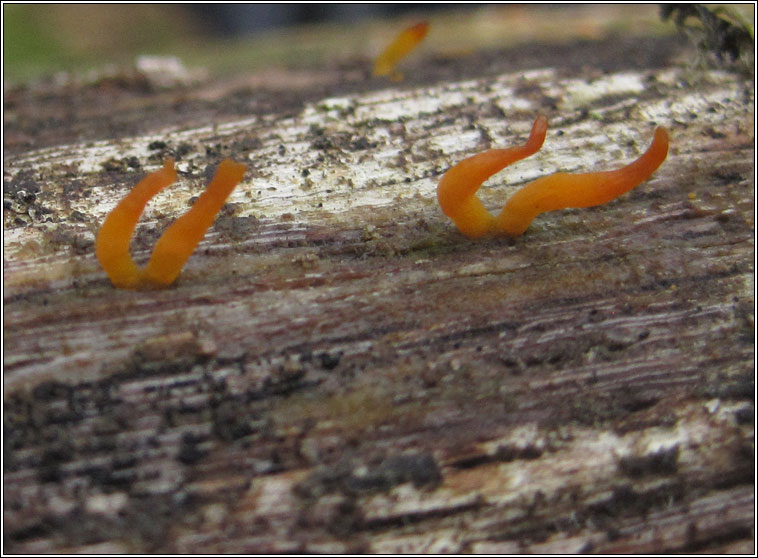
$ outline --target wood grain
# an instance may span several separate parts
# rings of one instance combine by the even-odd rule
[[[5,549],[10,552],[159,552],[630,553],[751,551],[754,534],[754,153],[753,86],[735,74],[660,66],[606,71],[552,66],[548,47],[531,70],[482,70],[481,75],[395,84],[348,82],[283,100],[280,109],[229,115],[230,100],[255,106],[257,90],[207,83],[171,92],[116,91],[111,110],[91,110],[103,123],[77,142],[75,120],[58,128],[37,123],[44,146],[25,145],[31,121],[12,120],[4,168],[4,509]],[[666,125],[672,135],[669,158],[647,183],[604,207],[542,214],[522,238],[473,242],[461,237],[435,204],[435,183],[450,164],[483,149],[523,142],[538,111],[548,115],[550,126],[543,151],[486,182],[481,197],[494,209],[525,181],[559,170],[573,172],[617,168],[647,148],[655,125]],[[135,259],[145,261],[156,237],[202,188],[214,164],[227,155],[247,163],[250,169],[172,289],[138,292],[114,290],[93,257],[94,235],[104,216],[141,176],[157,167],[166,154],[178,155],[180,179],[149,206],[133,243]],[[154,115],[163,107],[168,116],[103,135],[141,110]],[[179,126],[173,115],[197,97],[210,104]],[[20,94],[10,115],[25,114],[27,98]]]

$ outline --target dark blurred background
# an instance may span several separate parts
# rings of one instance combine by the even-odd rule
[[[214,31],[223,35],[234,35],[241,36],[254,34],[263,30],[280,27],[321,22],[352,23],[365,19],[379,17],[385,18],[408,12],[431,11],[442,8],[449,9],[458,8],[462,5],[379,4],[373,3],[347,4],[328,4],[307,3],[301,4],[195,4],[185,6]]]

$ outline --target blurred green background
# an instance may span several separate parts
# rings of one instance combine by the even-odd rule
[[[138,54],[178,55],[189,64],[206,64],[216,70],[241,65],[251,70],[263,62],[270,64],[306,64],[320,58],[328,51],[360,52],[366,38],[354,33],[345,43],[346,31],[360,21],[380,21],[384,18],[406,13],[423,15],[436,10],[433,6],[349,4],[236,4],[232,5],[182,4],[4,4],[4,78],[14,81],[23,81],[42,74],[100,66],[107,63],[130,64]]]
[[[125,63],[133,59],[135,54],[144,51],[156,54],[179,52],[193,41],[202,41],[209,37],[208,30],[194,14],[178,5],[135,4],[129,5],[3,4],[4,65],[4,78],[14,81],[22,81],[42,74],[88,67],[108,62]]]
[[[509,4],[440,5],[426,4],[7,4],[3,4],[4,78],[14,83],[61,71],[97,68],[106,64],[131,65],[139,54],[176,55],[188,66],[205,66],[214,73],[241,70],[252,71],[264,66],[301,67],[359,57],[370,59],[405,25],[429,18],[433,29],[425,41],[425,50],[439,54],[459,54],[482,48],[502,48],[526,41],[556,42],[616,36],[621,33],[651,35],[676,33],[672,19],[662,22],[658,4],[597,4],[593,5]],[[755,9],[754,3],[727,7],[751,28]]]

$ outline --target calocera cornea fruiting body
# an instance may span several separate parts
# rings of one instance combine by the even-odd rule
[[[524,186],[511,197],[497,217],[490,214],[476,196],[476,192],[486,179],[513,163],[537,152],[543,144],[547,129],[547,119],[543,116],[537,116],[529,138],[524,145],[505,149],[491,149],[463,160],[445,173],[438,184],[437,197],[443,213],[452,219],[462,234],[471,238],[495,234],[517,236],[524,233],[534,218],[543,212],[569,208],[582,208],[604,204],[629,191],[650,177],[666,158],[668,151],[669,137],[664,127],[656,128],[652,144],[637,160],[617,170],[579,174],[559,173],[540,178]]]
[[[402,80],[402,74],[395,69],[400,60],[417,47],[427,34],[429,26],[428,22],[424,21],[416,24],[402,31],[385,49],[377,58],[374,65],[373,72],[373,76],[388,76],[395,80]]]
[[[157,288],[169,286],[177,278],[186,262],[215,219],[217,214],[235,187],[242,179],[247,166],[227,159],[221,162],[212,181],[186,214],[179,218],[161,235],[154,248],[149,261],[144,268],[138,267],[132,259],[129,248],[130,240],[140,216],[149,200],[164,188],[174,182],[177,177],[173,159],[168,158],[161,169],[148,175],[136,185],[118,205],[109,213],[97,234],[95,251],[97,259],[109,277],[113,285],[118,288]]]

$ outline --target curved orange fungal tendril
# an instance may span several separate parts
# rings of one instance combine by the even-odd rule
[[[541,115],[534,122],[529,138],[524,145],[503,149],[492,149],[465,159],[447,171],[440,180],[437,190],[438,201],[443,212],[452,219],[463,234],[471,238],[481,237],[491,232],[494,225],[494,219],[475,195],[484,181],[507,166],[537,152],[544,142],[547,129],[547,118]]]
[[[402,74],[395,72],[395,68],[399,61],[416,47],[423,39],[427,33],[429,25],[428,22],[424,21],[410,27],[401,32],[386,48],[377,58],[374,65],[373,72],[374,76],[389,76],[396,80],[402,79]]]
[[[631,190],[651,176],[667,157],[669,138],[665,128],[657,127],[650,147],[639,158],[628,165],[619,169],[611,171],[577,174],[572,174],[561,172],[535,180],[522,188],[511,197],[496,220],[495,226],[496,230],[513,236],[523,234],[533,219],[540,213],[559,209],[591,207],[604,204]]]
[[[129,246],[130,240],[140,216],[149,200],[164,188],[174,182],[177,176],[172,158],[167,158],[161,170],[149,174],[139,182],[115,208],[109,213],[97,234],[95,251],[97,259],[115,286],[119,288],[134,288],[139,285],[141,278],[141,271],[131,258]]]
[[[658,126],[649,149],[636,160],[625,167],[612,171],[578,174],[558,173],[537,179],[523,187],[510,198],[499,215],[494,219],[474,195],[484,180],[504,167],[537,151],[542,143],[547,124],[546,119],[541,115],[536,120],[529,140],[526,145],[512,149],[525,151],[514,156],[507,150],[490,150],[467,159],[450,169],[442,178],[438,187],[438,196],[443,212],[454,220],[460,231],[465,235],[473,238],[492,233],[504,233],[514,237],[523,234],[533,219],[541,213],[558,209],[588,207],[604,204],[629,191],[648,178],[664,161],[668,152],[668,132],[663,128]],[[542,127],[542,136],[534,149],[526,149],[533,141],[535,130]],[[490,163],[491,158],[503,162],[499,165]],[[467,169],[474,169],[473,174]]]
[[[243,177],[246,166],[226,158],[219,166],[213,179],[201,196],[195,202],[189,211],[170,226],[157,241],[150,259],[144,271],[143,278],[146,282],[160,286],[166,286],[172,283],[178,276],[187,260],[212,224],[216,216],[235,187]]]
[[[225,201],[244,174],[246,166],[228,159],[222,161],[211,183],[188,212],[167,229],[157,242],[147,266],[141,270],[132,260],[129,250],[129,243],[137,222],[148,201],[163,188],[176,180],[173,158],[167,158],[162,169],[146,176],[109,214],[98,232],[96,243],[96,257],[114,285],[120,288],[135,288],[149,286],[164,287],[173,282],[215,218]]]

